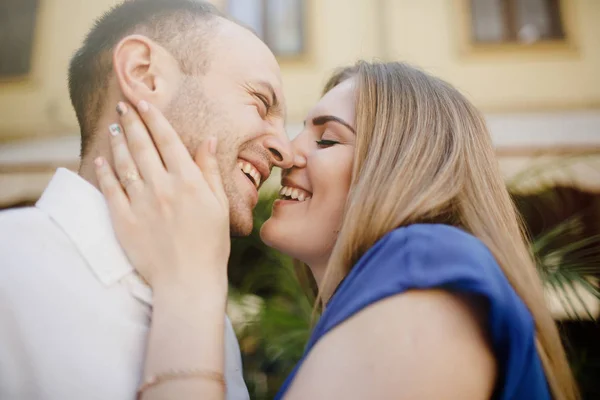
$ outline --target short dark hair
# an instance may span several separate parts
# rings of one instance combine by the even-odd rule
[[[221,13],[208,2],[196,0],[127,0],[113,8],[99,18],[87,35],[83,44],[71,59],[68,75],[70,97],[80,126],[81,138],[81,158],[87,153],[102,107],[102,100],[106,95],[112,71],[112,50],[122,38],[135,33],[143,34],[166,48],[179,63],[183,73],[191,75],[202,73],[208,66],[208,58],[197,50],[204,49],[211,31],[212,22],[217,21],[216,17],[222,17]]]

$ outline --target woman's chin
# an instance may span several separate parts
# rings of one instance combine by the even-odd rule
[[[262,241],[268,246],[277,249],[276,245],[277,241],[277,237],[276,230],[272,225],[274,225],[274,221],[272,221],[273,217],[271,217],[265,221],[261,227],[259,234]]]
[[[290,255],[289,249],[290,241],[289,235],[286,235],[279,221],[274,220],[271,216],[262,226],[260,230],[260,237],[264,244],[287,255]]]

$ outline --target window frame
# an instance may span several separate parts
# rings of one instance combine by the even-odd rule
[[[0,84],[3,86],[14,83],[21,84],[25,83],[29,84],[37,63],[37,51],[41,9],[43,4],[41,0],[30,0],[28,5],[33,15],[30,15],[31,21],[31,26],[28,26],[29,30],[27,31],[28,37],[27,48],[25,49],[27,60],[26,70],[21,71],[8,74],[0,74]]]
[[[301,16],[300,36],[301,42],[301,49],[298,53],[290,54],[277,53],[273,48],[271,48],[268,42],[269,37],[268,24],[266,23],[267,5],[268,2],[274,0],[261,0],[262,4],[263,24],[264,38],[261,38],[269,47],[275,56],[279,63],[290,63],[303,62],[307,61],[312,53],[312,45],[310,24],[313,19],[314,7],[314,0],[300,0]],[[223,10],[228,16],[229,14],[230,0],[225,0],[223,3]]]
[[[457,9],[461,28],[460,37],[460,52],[465,55],[508,54],[559,54],[567,56],[576,56],[579,54],[577,45],[576,34],[574,27],[575,6],[573,0],[558,0],[563,31],[564,35],[564,39],[543,39],[532,43],[528,43],[516,41],[507,41],[496,43],[475,42],[473,38],[471,0],[460,0],[460,5]]]

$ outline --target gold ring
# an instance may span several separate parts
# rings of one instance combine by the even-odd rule
[[[138,172],[136,171],[128,171],[121,180],[121,183],[124,188],[126,188],[133,182],[141,180],[141,178]]]

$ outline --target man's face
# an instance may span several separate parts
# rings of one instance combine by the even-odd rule
[[[258,187],[268,176],[273,165],[285,168],[291,166],[291,148],[284,129],[285,101],[282,92],[280,70],[275,58],[265,44],[249,31],[231,22],[225,21],[210,50],[210,61],[206,73],[200,76],[186,77],[178,94],[165,113],[193,155],[199,143],[210,135],[218,137],[218,159],[225,189],[230,205],[231,235],[249,235],[253,226],[252,211],[258,200]]]

